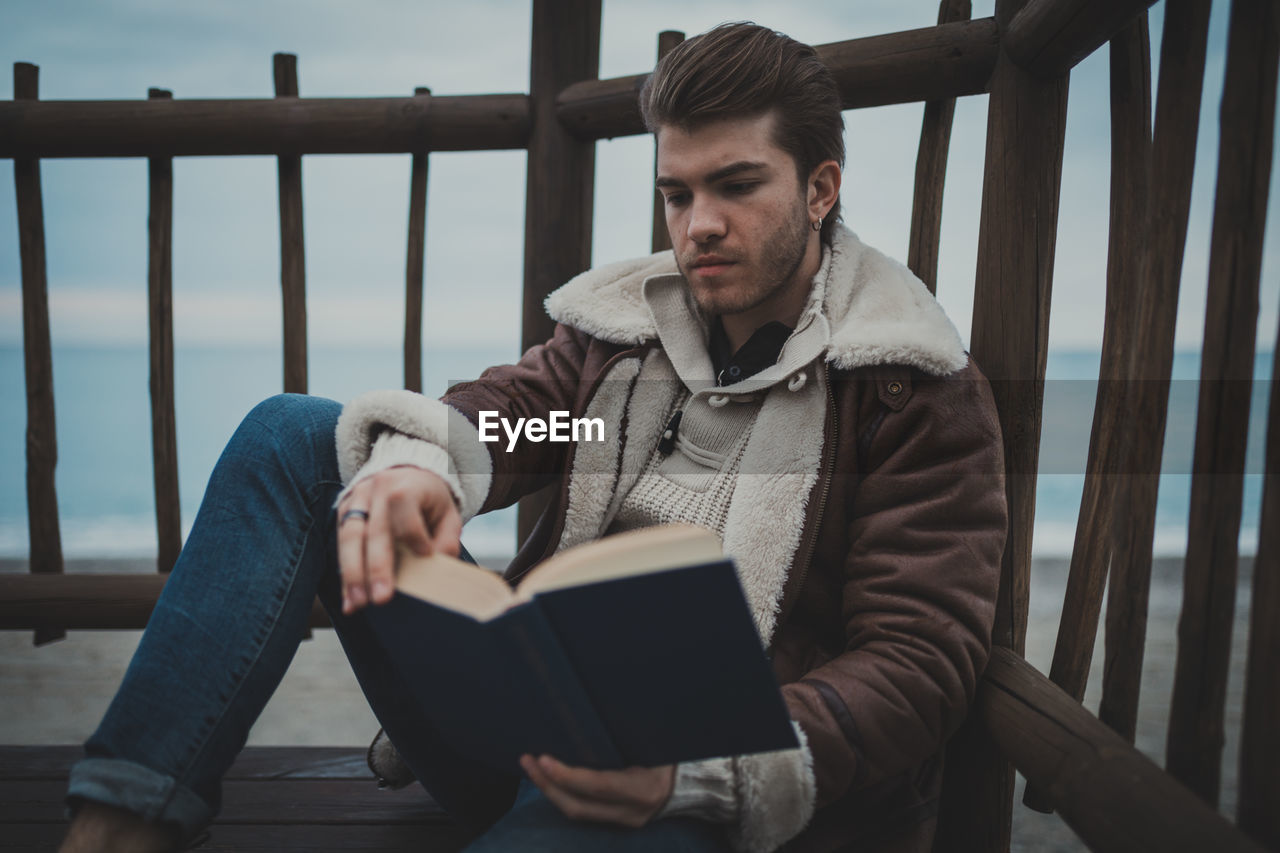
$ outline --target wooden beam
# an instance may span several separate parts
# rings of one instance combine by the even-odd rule
[[[1278,339],[1273,355],[1269,419],[1257,557],[1254,562],[1248,651],[1240,748],[1238,818],[1241,829],[1268,848],[1280,850],[1280,725],[1280,677],[1280,613],[1280,343]]]
[[[655,187],[654,194],[652,231],[651,229],[651,252],[657,252],[673,248],[666,222],[665,213],[665,197]],[[677,31],[664,31],[659,34],[657,55],[659,61],[686,38],[684,33]],[[654,143],[656,158],[656,137]]]
[[[574,138],[557,117],[556,96],[575,82],[598,77],[601,12],[601,0],[534,0],[532,14],[530,93],[532,122],[527,163],[522,349],[544,342],[551,336],[554,325],[543,308],[543,300],[552,290],[589,267],[591,256],[595,151],[594,142]],[[545,494],[521,500],[518,521],[519,542],[528,538],[545,504]]]
[[[814,46],[840,86],[844,109],[944,99],[986,92],[998,49],[998,32],[993,19],[987,18]],[[581,139],[591,140],[644,133],[636,99],[647,73],[603,80],[588,80],[567,86],[559,95],[556,111],[562,123]]]
[[[995,630],[995,642],[1022,653],[1026,624],[1026,590],[1038,455],[1043,382],[1047,358],[1048,328],[1066,110],[1067,78],[1051,82],[1035,80],[1003,58],[993,79],[979,241],[975,315],[972,338],[974,357],[994,382],[997,405],[1004,424],[1011,518],[1009,543],[1006,548],[1006,582]]]
[[[567,86],[557,98],[557,117],[580,140],[593,140],[646,133],[638,107],[638,95],[648,73],[601,80],[586,80]]]
[[[413,154],[411,165],[407,256],[406,263],[406,302],[404,344],[404,388],[421,393],[423,389],[422,372],[422,334],[427,192],[429,153],[424,149]],[[414,96],[429,97],[431,93],[429,88],[417,87]]]
[[[1131,24],[1134,19],[1156,0],[1030,0],[1013,19],[1004,34],[1002,43],[1009,56],[1022,68],[1038,76],[1052,78],[1069,70],[1078,62]]]
[[[997,26],[994,18],[983,18],[816,46],[817,53],[831,71],[841,91],[843,108],[848,109],[935,100],[988,92],[999,51]]]
[[[0,630],[40,629],[52,625],[78,630],[143,629],[169,574],[0,574]],[[331,622],[317,598],[313,605],[309,625],[313,627],[331,627]]]
[[[465,96],[378,98],[334,98],[106,101],[0,102],[0,157],[85,157],[259,155],[334,153],[411,153],[428,147],[436,151],[518,149],[526,148],[529,131],[529,98],[521,93]]]
[[[283,825],[319,825],[333,832],[353,824],[377,825],[382,824],[453,824],[445,812],[417,786],[399,791],[380,790],[370,779],[367,784],[357,784],[345,779],[284,779],[223,780],[219,823],[212,826],[215,835],[221,831],[221,822],[257,828],[267,842],[274,829]],[[34,780],[12,781],[0,779],[0,826],[21,822],[50,822],[62,820],[65,815],[65,780]],[[243,846],[231,848],[239,850],[275,850],[270,843],[257,843],[242,836]],[[416,845],[412,847],[357,847],[356,850],[426,850]],[[316,850],[338,851],[346,848],[331,846],[318,837]]]
[[[171,571],[182,547],[174,391],[174,355],[172,301],[172,235],[173,179],[172,158],[161,157],[149,159],[148,268],[148,300],[150,369],[149,386],[151,407],[153,480],[158,542],[157,568],[161,572]],[[172,93],[167,90],[152,88],[147,97],[154,99],[171,99]]]
[[[23,314],[24,368],[27,418],[26,435],[26,479],[30,564],[32,573],[62,573],[63,565],[55,475],[57,460],[56,428],[40,164],[36,159],[24,157],[14,160],[14,178],[18,220]],[[38,98],[38,66],[21,62],[14,65],[14,101],[33,101]],[[36,631],[34,641],[38,646],[61,638],[66,635],[57,625],[47,624]]]
[[[1138,301],[1132,320],[1132,359],[1126,370],[1129,440],[1125,443],[1112,529],[1114,552],[1111,564],[1106,626],[1106,645],[1100,718],[1132,743],[1135,734],[1146,625],[1152,551],[1174,347],[1174,333],[1191,194],[1205,59],[1210,0],[1167,0],[1161,46],[1160,71],[1152,146],[1145,248],[1142,255],[1137,285],[1146,297]]]
[[[534,0],[530,93],[533,121],[529,144],[527,178],[522,349],[549,339],[554,327],[542,304],[548,293],[590,266],[595,151],[593,143],[572,137],[556,117],[556,94],[574,82],[595,77],[599,72],[600,0],[574,0],[564,3]]]
[[[1261,264],[1274,133],[1277,74],[1277,9],[1268,0],[1233,0],[1220,122],[1220,142],[1193,471],[1183,603],[1178,632],[1178,650],[1167,742],[1167,768],[1212,805],[1218,802],[1224,729],[1224,715],[1234,609],[1246,442],[1252,393]]]
[[[1000,747],[1029,781],[1048,793],[1056,810],[1091,850],[1121,853],[1199,853],[1211,850],[1262,853],[1262,849],[1129,744],[1011,650],[995,648],[976,698],[976,710]]]
[[[250,746],[241,751],[223,777],[224,780],[319,779],[355,779],[373,782],[375,778],[366,764],[365,748],[346,746]],[[78,745],[0,745],[0,778],[10,781],[29,780],[66,780],[71,768],[84,757],[83,746]],[[419,792],[424,799],[430,797],[424,790]]]
[[[949,147],[955,107],[955,98],[926,101],[916,163],[914,193],[907,265],[926,285],[931,293],[936,293],[936,284],[943,196]],[[970,0],[941,0],[938,16],[938,25],[970,19],[972,10]]]
[[[972,355],[990,379],[1003,430],[1010,526],[1004,551],[992,643],[1023,655],[1028,605],[1031,546],[1049,319],[1068,88],[1067,76],[1049,82],[1032,77],[1001,53],[991,80],[972,336]],[[1014,779],[1012,769],[998,754],[988,735],[971,727],[965,738],[948,750],[948,770],[938,828],[945,850],[1006,851],[1009,844]],[[1020,7],[1023,0],[997,0],[996,19],[1004,27]]]
[[[283,334],[283,348],[284,392],[306,394],[308,385],[307,372],[307,338],[301,156],[292,154],[278,156],[278,193],[279,201]],[[277,98],[296,99],[298,95],[297,57],[291,54],[278,53],[273,56],[274,85]]]
[[[320,851],[342,851],[346,853],[370,853],[410,850],[426,853],[460,853],[475,836],[475,830],[453,823],[406,823],[312,824],[283,822],[276,824],[238,824],[221,815],[209,827],[210,836],[199,844],[200,853],[239,853],[268,850],[272,853],[316,853]],[[4,825],[6,840],[14,850],[56,850],[66,833],[66,823],[23,822]],[[423,796],[423,791],[410,788],[402,792],[377,791],[381,794],[409,795],[402,798],[408,801],[414,795]],[[298,795],[298,792],[267,789],[261,797]]]
[[[1125,441],[1130,434],[1132,412],[1127,400],[1128,388],[1123,380],[1132,356],[1132,320],[1146,298],[1137,269],[1144,250],[1151,132],[1150,48],[1145,12],[1111,42],[1111,180],[1106,302],[1100,367],[1084,483],[1067,582],[1049,678],[1077,702],[1083,698],[1093,652],[1112,552],[1112,525]],[[1043,811],[1050,809],[1050,800],[1041,789],[1029,784],[1023,800],[1028,806]]]
[[[1081,504],[1063,610],[1049,678],[1077,701],[1082,699],[1097,630],[1111,552],[1111,518],[1120,466],[1121,439],[1130,431],[1132,413],[1125,403],[1126,387],[1121,383],[1131,357],[1132,319],[1146,298],[1138,278],[1137,266],[1144,250],[1145,208],[1148,186],[1151,102],[1149,37],[1145,12],[1111,42],[1111,190],[1106,302],[1100,372],[1086,473],[1085,495]]]

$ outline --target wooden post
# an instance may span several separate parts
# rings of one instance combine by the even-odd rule
[[[173,181],[172,158],[157,157],[149,159],[148,281],[150,374],[149,385],[151,405],[154,491],[158,540],[157,568],[161,572],[171,571],[182,546],[174,393],[174,355],[172,305],[172,215]],[[147,94],[150,99],[170,99],[172,92],[152,87]]]
[[[1262,507],[1259,523],[1259,545],[1254,565],[1250,629],[1240,752],[1238,820],[1241,829],[1270,849],[1280,849],[1280,726],[1280,677],[1280,613],[1280,340],[1277,341],[1273,360]]]
[[[955,98],[926,101],[916,164],[914,196],[907,265],[926,285],[931,293],[936,293],[936,285],[942,206],[950,137],[954,119]],[[941,0],[938,15],[938,25],[969,19],[971,15],[971,0]]]
[[[1112,530],[1114,552],[1111,562],[1106,625],[1106,645],[1100,718],[1132,743],[1135,734],[1146,625],[1152,550],[1174,348],[1175,322],[1191,194],[1206,49],[1210,0],[1167,0],[1161,47],[1160,73],[1153,134],[1145,248],[1138,276],[1144,297],[1137,302],[1132,321],[1132,359],[1126,370],[1129,401],[1128,436],[1118,470],[1124,472],[1118,486]]]
[[[561,124],[556,111],[556,97],[569,84],[598,77],[601,12],[601,0],[533,0],[532,19],[530,92],[532,125],[528,152],[522,338],[523,349],[548,340],[554,327],[543,307],[543,300],[553,289],[590,266],[595,148],[594,142],[577,139]],[[545,494],[521,500],[518,525],[520,542],[525,541],[545,505]]]
[[[1023,655],[1027,615],[1029,574],[1050,303],[1068,87],[1067,75],[1048,81],[1032,77],[1001,52],[991,82],[975,295],[972,353],[991,380],[1004,434],[1010,526],[1004,557],[992,642]],[[1001,756],[990,734],[972,721],[964,727],[949,747],[936,850],[1005,851],[1009,847],[1014,777],[1012,766]],[[1004,29],[1024,0],[996,0],[996,21]]]
[[[1082,501],[1080,505],[1068,579],[1049,678],[1074,700],[1081,701],[1088,677],[1112,551],[1111,527],[1124,439],[1130,433],[1132,412],[1126,402],[1125,376],[1133,340],[1132,319],[1146,297],[1138,269],[1144,248],[1150,150],[1151,97],[1149,36],[1145,12],[1111,41],[1111,192],[1106,306],[1101,361]],[[1023,803],[1047,812],[1053,808],[1047,793],[1028,784]]]
[[[284,387],[286,393],[307,394],[307,339],[301,157],[296,155],[278,156],[279,209],[281,234],[281,272],[283,315]],[[278,52],[273,57],[275,94],[279,98],[297,98],[299,93],[297,71],[297,56]]]
[[[1220,144],[1191,497],[1183,603],[1178,632],[1178,650],[1167,742],[1167,767],[1173,775],[1215,807],[1218,801],[1224,715],[1235,593],[1246,440],[1252,391],[1260,273],[1273,142],[1277,75],[1277,9],[1269,0],[1233,0],[1220,122]]]
[[[307,333],[305,287],[305,267],[301,159],[301,155],[280,155],[278,159],[278,189],[280,224],[283,341],[283,366],[284,392],[306,394],[308,388],[307,365]],[[272,56],[275,97],[297,99],[299,95],[296,54],[277,53]],[[303,639],[312,639],[311,628],[304,628]]]
[[[665,204],[663,194],[655,189],[651,246],[651,252],[657,252],[672,248],[672,244],[666,223],[665,214]],[[685,39],[684,32],[668,30],[659,33],[657,57],[659,61]],[[654,143],[656,153],[656,137]]]
[[[14,174],[18,221],[22,290],[24,357],[27,417],[26,440],[26,489],[27,493],[30,569],[34,573],[62,573],[63,561],[55,480],[57,449],[41,179],[39,161],[33,158],[14,158]],[[38,96],[38,66],[20,61],[14,65],[14,100],[36,100]],[[40,645],[63,638],[66,632],[57,627],[45,627],[35,631],[34,643]]]
[[[423,389],[422,372],[422,332],[426,215],[428,169],[428,152],[425,150],[412,154],[406,274],[406,300],[404,350],[404,388],[421,393]],[[414,94],[428,100],[432,92],[428,87],[417,87]]]

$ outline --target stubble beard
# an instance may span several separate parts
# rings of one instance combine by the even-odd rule
[[[800,203],[794,210],[764,242],[757,260],[751,264],[755,271],[748,280],[732,287],[720,287],[709,291],[689,287],[700,312],[707,317],[731,315],[750,311],[787,289],[805,258],[809,237],[806,208]],[[688,264],[677,256],[677,265],[687,282],[692,281]],[[751,262],[750,258],[735,258],[738,263]]]

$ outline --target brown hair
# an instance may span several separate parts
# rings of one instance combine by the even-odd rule
[[[688,129],[719,119],[753,116],[776,110],[775,143],[793,158],[802,184],[819,163],[833,159],[843,167],[845,157],[840,95],[833,77],[811,47],[778,32],[747,22],[722,24],[677,46],[660,61],[639,93],[639,107],[647,129],[656,133],[661,126],[672,125]],[[822,241],[829,244],[841,208],[838,197],[821,228]]]

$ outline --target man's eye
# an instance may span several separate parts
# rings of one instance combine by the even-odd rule
[[[731,194],[743,195],[751,192],[758,186],[758,182],[734,182],[725,185],[725,190]]]
[[[670,206],[680,206],[686,203],[687,199],[687,193],[670,193],[665,196],[666,204]]]

